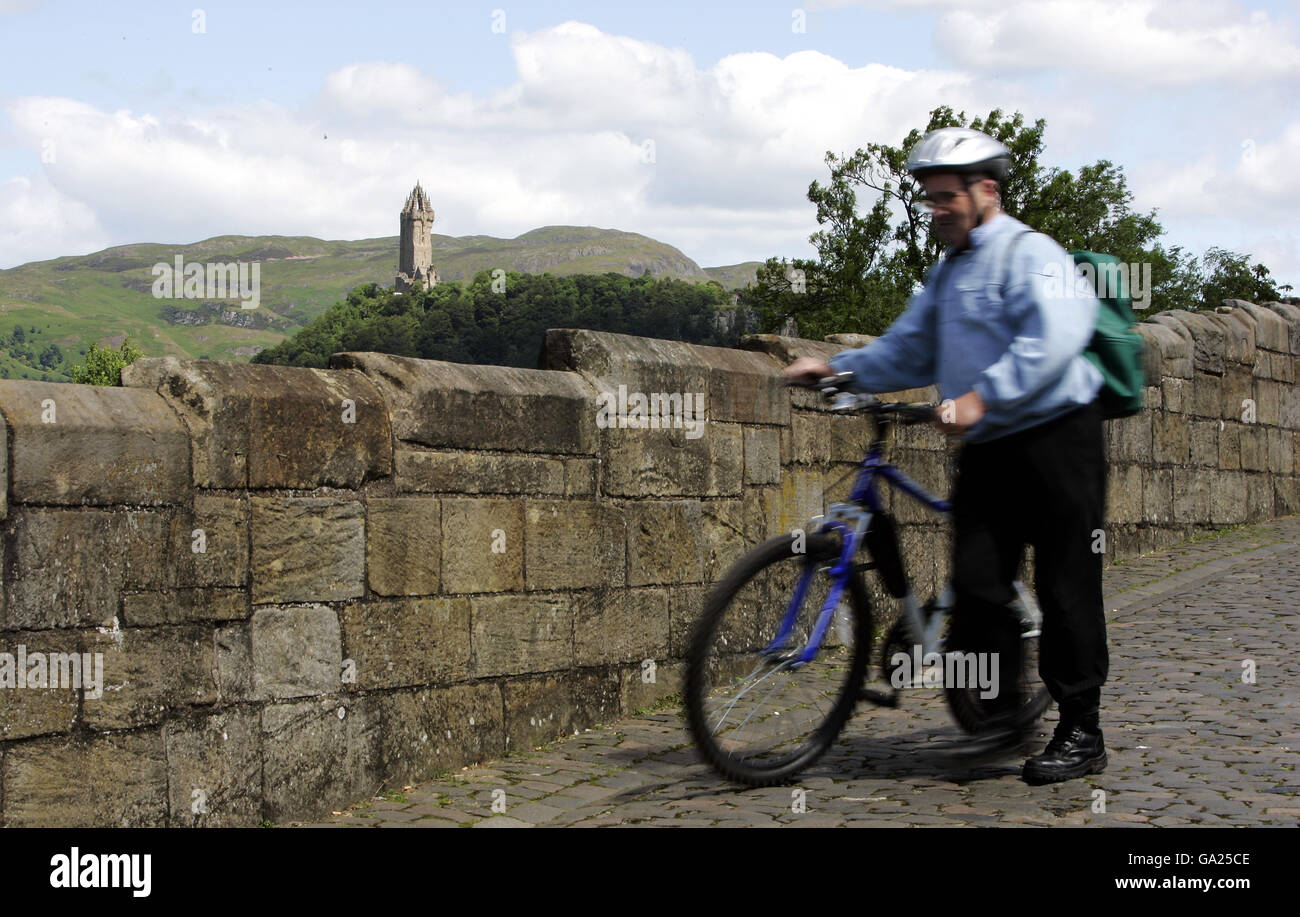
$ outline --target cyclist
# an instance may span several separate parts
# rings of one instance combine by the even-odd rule
[[[1101,585],[1102,556],[1093,549],[1104,520],[1106,461],[1098,395],[1102,375],[1081,353],[1091,339],[1099,303],[1088,289],[1063,290],[1060,269],[1070,258],[1054,240],[1029,228],[1000,209],[1000,187],[1009,167],[1009,150],[996,139],[970,128],[946,128],[927,133],[911,152],[906,168],[921,183],[935,233],[949,247],[909,306],[884,335],[863,348],[841,352],[826,363],[804,356],[784,369],[791,381],[809,382],[842,371],[852,371],[860,388],[883,393],[938,383],[943,400],[935,425],[963,441],[953,496],[953,583],[956,597],[949,648],[1001,653],[1000,672],[1019,672],[1020,640],[1006,609],[1025,545],[1033,544],[1038,598],[1043,613],[1039,673],[1060,710],[1060,721],[1044,752],[1026,761],[1021,775],[1029,783],[1057,782],[1104,770],[1107,758],[1099,722],[1100,690],[1109,670]],[[1003,685],[998,704],[1001,732],[1019,737],[1026,727],[1013,716],[1021,698]]]

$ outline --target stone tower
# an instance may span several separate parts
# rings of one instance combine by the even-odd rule
[[[439,278],[432,266],[431,230],[435,216],[426,194],[418,181],[400,214],[399,272],[396,277],[395,289],[399,292],[408,292],[416,288],[417,283],[429,289],[438,283]]]

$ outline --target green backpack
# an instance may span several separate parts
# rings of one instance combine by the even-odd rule
[[[1076,265],[1090,265],[1094,282],[1104,276],[1115,279],[1105,290],[1096,290],[1100,304],[1093,338],[1083,354],[1101,372],[1103,380],[1099,398],[1105,418],[1116,418],[1134,415],[1144,407],[1143,337],[1135,331],[1136,320],[1131,308],[1127,274],[1112,267],[1120,264],[1119,259],[1112,255],[1077,250],[1069,252]],[[1113,295],[1102,296],[1102,291]]]
[[[1121,263],[1116,256],[1079,250],[1069,252],[1076,266],[1089,264],[1094,283],[1094,290],[1100,303],[1093,338],[1082,354],[1101,372],[1104,382],[1097,396],[1106,419],[1131,416],[1141,411],[1144,406],[1143,338],[1135,331],[1136,319],[1132,312],[1127,273],[1113,269]],[[1011,256],[1017,242],[1030,231],[1024,231],[1011,240],[1004,255],[1004,278],[1008,275]],[[1097,280],[1104,276],[1115,281],[1104,291],[1097,291]],[[1101,292],[1114,293],[1103,297]]]

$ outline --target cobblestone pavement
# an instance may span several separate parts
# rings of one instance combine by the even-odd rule
[[[896,710],[861,705],[833,748],[792,785],[750,790],[726,783],[698,760],[676,707],[584,732],[531,753],[465,769],[452,776],[364,802],[320,825],[401,827],[612,826],[1038,826],[1297,825],[1300,821],[1300,664],[1295,655],[1300,643],[1300,516],[1192,542],[1114,566],[1105,575],[1112,666],[1101,709],[1110,765],[1104,773],[1053,785],[1032,788],[1018,778],[1023,758],[1043,748],[1057,717],[1053,708],[1041,722],[1037,735],[1022,748],[975,760],[952,755],[962,738],[937,690],[913,689]],[[1254,684],[1243,679],[1246,661],[1254,661]],[[805,811],[794,812],[797,791],[802,791]]]

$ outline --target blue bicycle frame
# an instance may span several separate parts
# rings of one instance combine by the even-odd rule
[[[831,588],[807,645],[790,667],[796,668],[811,661],[817,655],[848,581],[853,559],[864,537],[872,515],[884,509],[876,489],[877,477],[883,478],[887,483],[936,512],[946,514],[951,512],[950,502],[935,497],[896,467],[883,460],[879,441],[873,443],[863,461],[849,502],[832,504],[818,533],[839,530],[842,534],[842,547],[839,559],[829,572],[832,579]],[[763,651],[765,655],[781,653],[793,629],[811,581],[818,568],[810,563],[799,579],[794,595],[774,639]]]

